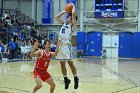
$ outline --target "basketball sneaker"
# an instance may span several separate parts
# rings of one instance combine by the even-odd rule
[[[74,77],[74,89],[77,89],[79,84],[79,79],[76,75],[76,77]]]
[[[69,85],[71,81],[70,79],[65,79],[64,81],[65,85],[65,89],[68,89],[69,87]]]

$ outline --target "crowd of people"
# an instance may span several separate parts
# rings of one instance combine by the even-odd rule
[[[45,31],[40,32],[38,31],[34,28],[34,24],[33,20],[29,18],[23,14],[19,14],[15,16],[10,15],[6,12],[3,14],[2,21],[0,24],[0,60],[4,60],[11,59],[9,60],[17,59],[21,59],[23,60],[28,59],[29,52],[31,51],[33,39],[35,38],[41,41],[38,42],[42,42],[41,44],[43,44],[43,41],[42,40],[47,36]],[[12,20],[11,18],[12,16]]]

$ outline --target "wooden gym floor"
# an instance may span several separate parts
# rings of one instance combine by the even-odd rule
[[[56,86],[55,92],[53,93],[140,93],[140,85],[139,87],[140,81],[140,60],[138,59],[111,59],[102,60],[97,58],[84,58],[82,59],[74,59],[80,81],[79,83],[79,87],[76,91],[73,87],[73,78],[72,74],[68,65],[67,64],[68,72],[68,76],[71,80],[72,81],[68,90],[65,90],[64,87],[63,80],[60,67],[59,61],[55,60],[52,60],[49,68],[49,72],[50,72],[55,82]],[[4,62],[0,63],[0,93],[27,93],[32,90],[35,85],[35,83],[33,77],[33,71],[35,63],[32,61],[24,61],[20,62]],[[49,93],[49,85],[45,83],[43,83],[43,87],[36,93]]]

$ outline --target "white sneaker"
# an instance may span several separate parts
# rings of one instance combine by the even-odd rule
[[[5,59],[6,63],[8,60],[6,57]]]
[[[5,58],[2,58],[3,61],[5,61]]]

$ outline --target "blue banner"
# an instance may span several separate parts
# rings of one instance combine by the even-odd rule
[[[95,18],[124,18],[124,11],[101,11],[93,13],[95,14]]]
[[[75,5],[76,5],[76,1],[78,0],[66,0],[66,3],[70,3],[71,2]]]
[[[51,24],[52,18],[52,0],[42,0],[42,24]]]
[[[94,15],[95,13],[95,18],[124,18],[124,0],[95,0],[95,12]]]

